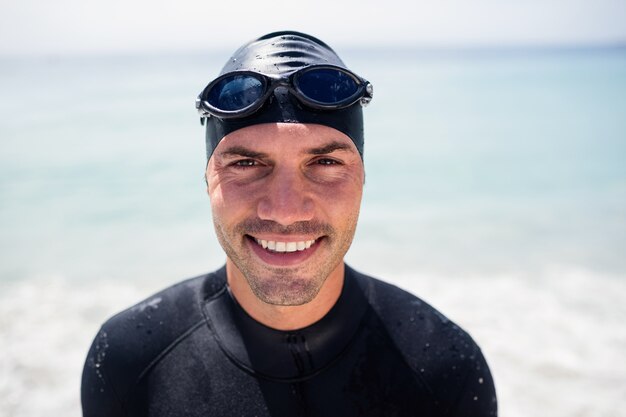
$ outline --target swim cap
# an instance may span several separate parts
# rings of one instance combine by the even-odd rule
[[[359,153],[363,158],[364,137],[362,105],[358,100],[348,107],[330,110],[313,109],[302,104],[284,87],[278,87],[272,93],[260,109],[252,114],[241,118],[221,118],[211,114],[206,119],[206,151],[208,160],[223,137],[236,130],[257,124],[278,122],[297,123],[314,123],[328,126],[338,130],[347,135],[354,143]],[[268,34],[246,44],[236,51],[221,70],[219,76],[238,71],[251,71],[272,77],[285,77],[312,65],[329,65],[347,69],[344,63],[328,45],[313,36],[293,31],[282,31]]]

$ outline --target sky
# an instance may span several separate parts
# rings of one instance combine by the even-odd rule
[[[0,0],[0,55],[115,53],[227,50],[268,32],[287,29],[304,31],[320,37],[330,44],[349,47],[398,46],[439,47],[535,45],[541,46],[626,43],[626,0],[318,0],[314,1],[278,0],[269,1],[251,0],[224,1],[206,0],[54,0]]]

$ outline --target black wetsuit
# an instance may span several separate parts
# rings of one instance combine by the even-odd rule
[[[345,284],[338,302],[323,319],[308,327],[295,331],[277,331],[254,321],[236,302],[226,286],[225,269],[177,284],[108,320],[97,335],[87,357],[82,380],[82,401],[84,417],[155,416],[260,416],[414,416],[427,417],[438,416],[483,417],[496,415],[496,399],[492,378],[481,351],[468,334],[423,301],[393,286],[366,276],[346,267]]]

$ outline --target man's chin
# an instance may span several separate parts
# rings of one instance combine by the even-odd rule
[[[279,274],[273,273],[261,276],[247,276],[246,278],[252,290],[257,298],[268,304],[280,306],[297,306],[306,304],[312,301],[317,296],[324,281],[318,277],[302,278],[302,274],[295,275],[286,271]]]

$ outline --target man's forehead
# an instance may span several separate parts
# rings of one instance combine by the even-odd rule
[[[242,155],[254,156],[264,154],[282,153],[295,154],[326,154],[339,151],[354,153],[358,155],[358,150],[350,138],[342,132],[328,126],[313,124],[289,123],[269,123],[250,126],[230,133],[222,139],[215,150],[214,154],[219,156]]]

